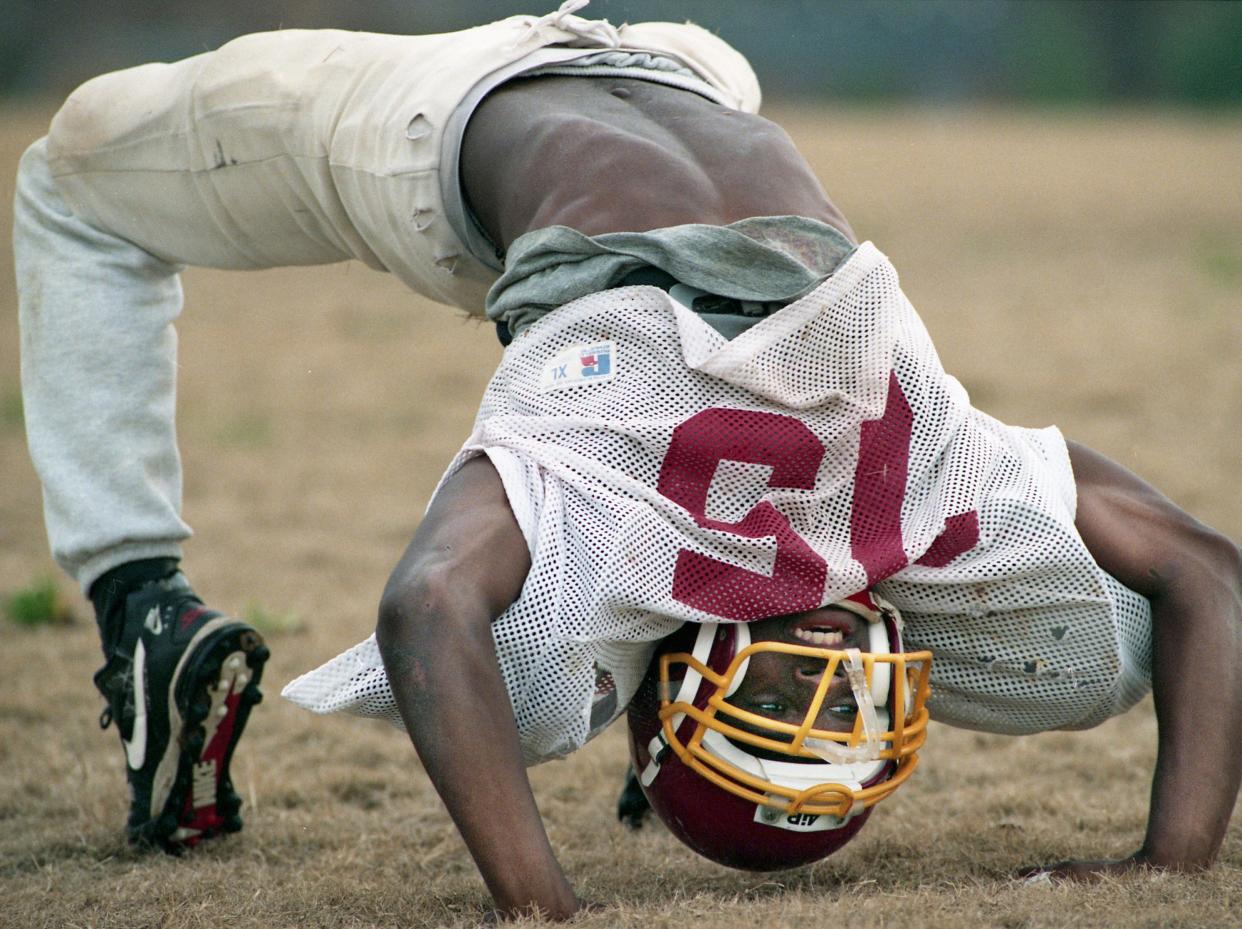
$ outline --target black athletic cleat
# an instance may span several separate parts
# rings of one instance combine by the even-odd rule
[[[269,652],[260,635],[244,623],[205,608],[180,572],[164,579],[148,583],[126,596],[120,642],[94,680],[108,702],[100,724],[117,723],[126,757],[132,803],[127,829],[130,842],[177,853],[205,839],[241,829],[240,798],[232,788],[228,766],[252,706],[262,700],[258,685]]]

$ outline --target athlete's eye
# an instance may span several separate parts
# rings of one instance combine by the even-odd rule
[[[754,704],[756,710],[761,713],[768,715],[782,715],[786,712],[787,707],[784,703],[777,701],[762,701]]]
[[[848,719],[853,719],[857,712],[857,707],[855,703],[851,702],[844,702],[828,707],[828,711],[836,717]]]

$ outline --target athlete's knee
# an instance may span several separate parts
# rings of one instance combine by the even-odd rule
[[[143,130],[149,128],[153,117],[170,108],[169,88],[176,83],[171,76],[183,64],[150,63],[97,76],[83,83],[71,93],[51,120],[48,135],[49,156],[54,165],[66,160],[69,168],[77,156],[133,144],[143,137]]]
[[[53,117],[49,131],[49,143],[53,149],[63,151],[83,151],[95,148],[105,142],[110,134],[108,130],[108,109],[104,103],[104,89],[108,81],[108,74],[93,79],[78,87],[66,100]]]

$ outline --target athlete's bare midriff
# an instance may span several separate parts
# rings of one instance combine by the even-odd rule
[[[638,79],[551,76],[512,81],[487,96],[472,117],[463,140],[460,175],[471,207],[488,234],[504,248],[526,231],[563,224],[589,235],[620,231],[643,231],[688,223],[727,224],[753,216],[800,215],[830,224],[854,240],[853,233],[785,132],[767,119],[722,107],[692,92]]]

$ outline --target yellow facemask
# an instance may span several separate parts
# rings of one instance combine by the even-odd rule
[[[722,789],[750,801],[787,814],[830,815],[844,820],[856,805],[867,808],[885,798],[913,774],[926,736],[931,652],[867,653],[765,641],[746,645],[735,653],[727,669],[720,674],[690,653],[663,654],[659,659],[660,717],[663,740],[690,768]],[[765,651],[823,660],[826,668],[799,725],[775,720],[730,704],[728,698],[740,683],[749,659]],[[858,709],[850,733],[813,728],[833,680],[839,673],[849,680]],[[872,625],[873,647],[890,648],[882,622]],[[694,725],[684,739],[677,734],[687,732],[687,719]],[[715,686],[704,701],[702,697],[707,685]],[[685,668],[678,681],[675,670]]]

